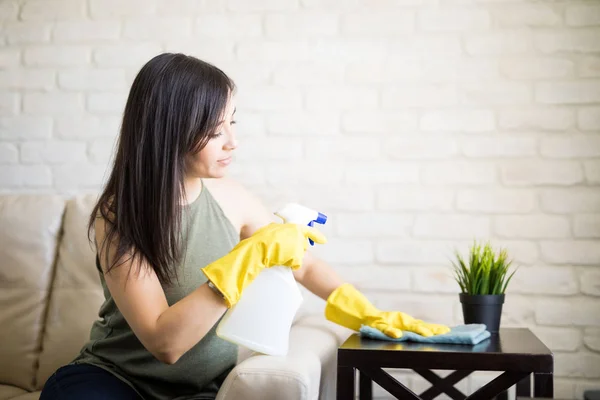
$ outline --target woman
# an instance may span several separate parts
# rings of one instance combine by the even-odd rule
[[[95,232],[96,262],[106,298],[91,329],[90,339],[72,362],[56,371],[46,383],[40,399],[212,399],[237,360],[237,346],[216,337],[216,324],[227,309],[235,304],[245,288],[262,269],[283,264],[293,269],[296,280],[328,302],[325,313],[330,320],[355,330],[365,323],[398,338],[407,329],[427,335],[445,333],[448,328],[416,320],[405,314],[379,311],[351,285],[343,282],[325,263],[305,252],[308,238],[320,243],[326,242],[324,236],[312,228],[273,223],[272,216],[259,201],[240,185],[224,176],[237,144],[234,129],[234,83],[219,69],[198,59],[181,54],[162,54],[153,58],[141,69],[133,82],[125,108],[116,156],[110,177],[90,217],[89,230]]]

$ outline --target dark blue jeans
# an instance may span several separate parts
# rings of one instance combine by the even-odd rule
[[[74,365],[70,364],[60,368],[46,381],[39,400],[73,400],[77,399],[94,400],[141,400],[140,396],[128,385],[110,373],[96,366],[85,364],[80,364]]]

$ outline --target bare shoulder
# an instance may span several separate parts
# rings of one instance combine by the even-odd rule
[[[227,177],[216,179],[206,179],[203,181],[210,192],[221,207],[224,213],[236,228],[240,234],[241,239],[246,237],[259,228],[275,220],[260,199],[248,188],[237,180]]]

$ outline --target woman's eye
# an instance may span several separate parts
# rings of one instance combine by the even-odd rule
[[[222,134],[222,132],[218,132],[218,133],[211,134],[210,138],[211,137],[212,138],[216,138],[221,136]]]
[[[232,120],[230,124],[233,125],[237,123],[237,121],[233,120]]]

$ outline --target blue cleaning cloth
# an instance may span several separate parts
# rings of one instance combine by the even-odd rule
[[[486,330],[486,325],[482,324],[468,324],[451,327],[451,332],[441,335],[437,335],[429,337],[422,336],[413,332],[403,331],[403,336],[397,339],[388,336],[379,330],[365,325],[362,325],[359,331],[361,335],[368,338],[397,342],[406,342],[408,341],[426,343],[470,344],[475,345],[491,336],[490,332]]]

